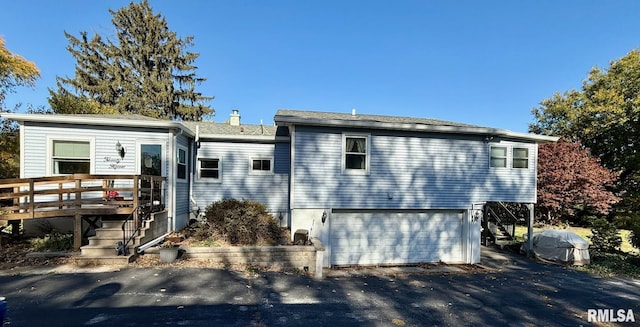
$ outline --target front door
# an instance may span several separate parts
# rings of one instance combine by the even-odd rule
[[[140,174],[143,175],[162,176],[162,144],[140,144]]]

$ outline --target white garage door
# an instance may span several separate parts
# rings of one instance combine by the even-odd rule
[[[435,262],[462,262],[462,230],[463,214],[459,211],[407,212],[379,212],[334,212],[331,217],[330,243],[331,247],[331,265],[358,265],[397,264]]]

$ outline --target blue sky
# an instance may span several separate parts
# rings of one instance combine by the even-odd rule
[[[375,1],[285,1],[149,0],[152,8],[166,17],[170,28],[181,36],[195,36],[195,45],[190,50],[200,53],[198,74],[209,79],[199,87],[204,94],[214,96],[215,122],[227,120],[231,109],[239,108],[243,123],[271,123],[278,108],[349,112],[354,108],[360,113],[434,118],[525,132],[532,121],[531,109],[555,93],[579,87],[592,67],[607,68],[610,62],[640,47],[640,1],[628,0],[596,1],[585,0],[461,1]],[[80,31],[96,32],[104,36],[114,35],[109,10],[126,6],[131,1],[47,0],[3,1],[0,9],[0,32],[9,50],[35,62],[42,74],[34,89],[20,88],[8,96],[6,104],[10,109],[17,103],[47,106],[48,88],[56,88],[55,76],[73,76],[76,63],[66,49],[65,31],[77,36]]]

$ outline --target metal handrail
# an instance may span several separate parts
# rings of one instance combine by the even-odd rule
[[[512,220],[509,222],[504,222],[502,218],[506,217],[502,217],[495,212],[491,206],[487,206],[487,208],[494,218],[499,225],[503,227],[513,240],[514,237],[515,239],[515,225],[517,221],[518,220]],[[511,218],[513,217],[508,217]]]
[[[129,245],[133,242],[135,238],[139,233],[142,228],[144,221],[148,220],[153,210],[152,205],[147,203],[138,205],[126,219],[122,223],[121,227],[123,234],[123,239],[117,243],[116,248],[116,255],[121,255],[128,256],[130,252],[129,251]],[[133,228],[127,228],[130,221],[133,221]],[[149,210],[144,210],[147,206]]]

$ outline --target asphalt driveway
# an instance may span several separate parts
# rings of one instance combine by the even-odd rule
[[[622,279],[603,279],[555,265],[537,263],[506,254],[496,253],[495,257],[483,255],[483,264],[496,269],[472,273],[413,274],[390,276],[384,274],[332,277],[321,280],[294,274],[237,272],[211,269],[149,268],[125,269],[115,272],[6,276],[0,276],[0,296],[6,297],[9,308],[5,326],[350,326],[531,326],[552,325],[570,326],[587,325],[587,309],[632,309],[640,323],[640,280]]]

